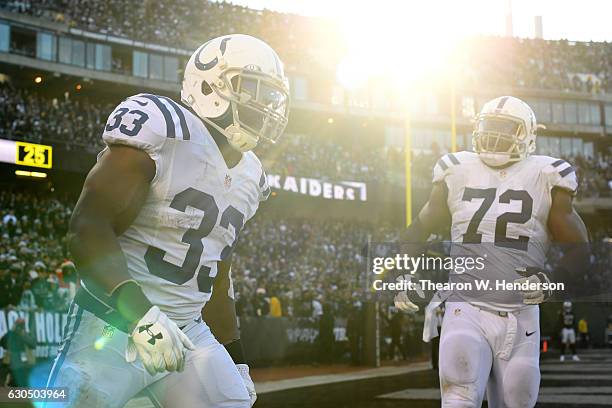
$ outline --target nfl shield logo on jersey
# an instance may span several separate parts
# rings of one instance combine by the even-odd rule
[[[102,336],[108,338],[112,338],[114,334],[115,330],[115,328],[111,325],[107,325],[103,328],[102,332]]]
[[[226,188],[229,188],[231,185],[232,179],[230,175],[226,174],[224,181],[224,184]]]

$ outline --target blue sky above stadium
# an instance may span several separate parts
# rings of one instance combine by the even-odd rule
[[[262,8],[305,15],[330,17],[343,23],[352,18],[363,20],[359,17],[366,17],[361,24],[367,24],[372,21],[372,16],[379,16],[383,21],[385,16],[410,15],[418,16],[418,21],[426,22],[425,34],[432,32],[450,35],[489,34],[504,35],[506,16],[509,9],[509,0],[445,0],[409,1],[397,0],[357,1],[327,0],[231,0],[232,3],[245,5],[252,8]],[[609,17],[612,13],[612,0],[583,0],[579,1],[555,0],[511,0],[514,35],[521,37],[534,37],[534,18],[539,15],[543,16],[543,33],[545,39],[558,39],[608,41],[612,40],[612,27],[609,23]],[[448,24],[453,24],[452,30]]]

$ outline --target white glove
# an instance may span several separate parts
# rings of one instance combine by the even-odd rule
[[[181,331],[175,323],[171,320],[156,306],[152,306],[137,324],[132,333],[128,338],[128,344],[126,350],[125,358],[128,363],[134,362],[138,355],[149,374],[154,375],[159,372],[170,371],[183,371],[186,349],[195,350],[194,346],[187,336]]]
[[[249,371],[249,366],[245,364],[235,364],[243,380],[243,382],[249,394],[251,401],[251,408],[257,400],[257,396],[255,386],[250,376]]]
[[[520,290],[523,298],[523,303],[529,305],[536,305],[544,302],[552,295],[552,291],[549,289],[544,290],[541,286],[541,284],[545,284],[549,285],[551,282],[547,275],[540,268],[534,267],[522,267],[514,269],[522,277],[513,281],[515,283],[522,284],[526,283],[531,284],[539,284],[540,288],[532,290]]]
[[[414,313],[418,311],[419,307],[410,300],[408,296],[408,290],[404,290],[399,292],[395,295],[394,302],[395,307],[399,310],[408,313]],[[410,284],[413,275],[406,274],[396,278],[396,282],[400,283],[403,281],[408,283],[406,284]],[[420,285],[416,284],[415,290],[420,298],[426,298]]]

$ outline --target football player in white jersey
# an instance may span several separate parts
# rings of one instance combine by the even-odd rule
[[[202,318],[202,309],[211,296],[216,275],[223,275],[226,299],[230,291],[229,268],[230,257],[240,231],[270,192],[260,160],[251,151],[261,140],[276,141],[287,125],[289,90],[282,63],[274,50],[262,41],[250,36],[235,34],[213,39],[199,47],[186,64],[180,104],[167,97],[143,93],[127,98],[110,115],[102,135],[107,146],[88,175],[70,224],[70,247],[82,278],[81,287],[69,312],[63,342],[49,377],[48,387],[68,387],[71,407],[120,407],[145,387],[156,405],[170,407],[251,407],[253,398],[247,372],[244,381],[227,351],[215,338]]]
[[[563,302],[563,307],[560,313],[560,318],[562,327],[561,334],[561,344],[562,342],[561,350],[560,361],[565,362],[565,355],[569,347],[572,354],[572,361],[580,361],[576,351],[576,332],[575,328],[576,322],[576,318],[573,310],[572,309],[572,302],[568,300]]]
[[[462,273],[450,271],[449,282],[501,281],[542,283],[550,279],[542,268],[551,241],[573,245],[562,261],[569,268],[566,273],[576,269],[570,266],[588,260],[586,245],[588,238],[585,226],[573,208],[572,199],[578,186],[574,168],[564,160],[534,155],[537,125],[534,113],[526,103],[514,97],[503,96],[486,103],[476,120],[473,140],[474,152],[449,153],[438,161],[434,169],[432,192],[428,201],[408,230],[407,236],[414,242],[424,242],[431,232],[440,231],[450,225],[452,246],[450,255],[486,256],[485,269],[476,268]],[[536,403],[540,381],[539,362],[539,311],[537,305],[551,295],[541,286],[537,290],[523,292],[514,290],[452,291],[445,293],[446,307],[440,343],[439,370],[443,407],[481,407],[486,388],[488,407],[532,407]],[[395,303],[401,310],[414,311],[419,309],[404,292],[396,294]]]

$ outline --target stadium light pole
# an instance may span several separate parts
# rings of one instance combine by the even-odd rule
[[[410,107],[408,106],[405,116],[404,125],[404,142],[405,176],[405,206],[406,228],[412,223],[412,202],[411,179],[411,128]]]
[[[457,151],[457,140],[456,117],[456,84],[454,70],[451,79],[450,89],[451,109],[451,150],[453,153]]]

